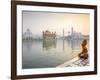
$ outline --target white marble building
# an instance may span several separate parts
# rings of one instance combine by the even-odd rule
[[[31,31],[29,30],[31,29],[27,29],[25,33],[23,34],[23,38],[21,39],[26,40],[33,40],[33,35]]]

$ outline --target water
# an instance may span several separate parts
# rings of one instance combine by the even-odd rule
[[[73,40],[75,41],[62,40],[58,39],[60,40],[47,41],[39,40],[32,40],[34,41],[28,40],[23,40],[23,48],[22,52],[23,50],[22,61],[22,68],[24,69],[39,68],[48,68],[55,67],[63,63],[72,59],[78,55],[81,51],[81,44],[82,40]]]

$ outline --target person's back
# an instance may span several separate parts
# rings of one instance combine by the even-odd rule
[[[88,59],[88,51],[86,46],[87,44],[87,40],[83,40],[82,45],[81,43],[82,48],[82,52],[78,54],[80,55],[78,55],[80,59],[84,59],[82,60]]]

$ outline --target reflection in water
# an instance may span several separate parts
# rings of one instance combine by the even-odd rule
[[[22,58],[23,56],[22,61],[22,67],[23,69],[36,68],[44,68],[51,67],[55,67],[69,60],[70,60],[75,57],[80,53],[81,49],[81,45],[80,45],[82,40],[76,40],[70,41],[72,40],[66,40],[59,39],[55,40],[37,40],[27,41],[23,40],[23,53]]]
[[[33,44],[33,41],[31,40],[23,40],[24,44],[23,42],[24,45],[22,45],[23,49],[23,53],[26,52],[26,53],[30,53],[31,48]]]
[[[64,52],[65,48],[65,40],[61,41],[63,42],[63,47],[62,49]]]
[[[47,50],[52,48],[56,48],[56,46],[57,40],[43,40],[43,48]]]
[[[79,50],[81,48],[81,44],[82,40],[67,40],[69,46],[70,45],[72,50],[72,54],[75,50]]]

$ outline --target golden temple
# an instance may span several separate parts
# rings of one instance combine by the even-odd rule
[[[51,39],[49,40],[53,39],[56,39],[56,32],[51,32],[48,30],[44,31],[43,32],[43,39]]]

